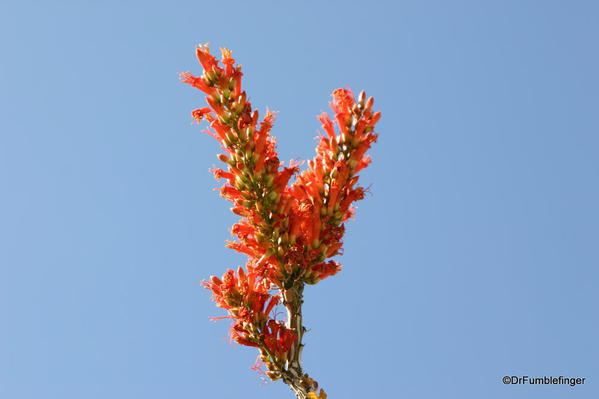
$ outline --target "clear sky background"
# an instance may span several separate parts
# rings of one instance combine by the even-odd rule
[[[368,91],[383,114],[371,167],[362,175],[372,194],[359,204],[356,220],[348,225],[342,273],[306,290],[306,369],[333,398],[599,398],[599,229],[599,52],[599,4],[594,1],[470,1],[327,2],[87,1],[1,1],[0,14],[0,398],[12,399],[292,398],[282,382],[263,384],[251,367],[256,357],[255,349],[228,345],[228,321],[212,322],[207,318],[222,315],[197,282],[244,262],[244,257],[223,247],[235,219],[207,169],[216,164],[217,143],[191,122],[190,110],[204,105],[202,93],[178,81],[178,71],[201,73],[193,52],[197,42],[230,47],[245,71],[245,87],[255,107],[280,111],[274,130],[282,159],[312,157],[318,125],[315,115],[328,108],[329,93],[338,86]],[[503,375],[587,377],[584,386],[504,386]]]

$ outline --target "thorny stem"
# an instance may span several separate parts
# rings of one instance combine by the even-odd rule
[[[290,288],[283,291],[283,303],[287,311],[287,328],[291,329],[297,334],[297,338],[290,350],[288,356],[286,369],[282,373],[282,378],[285,383],[288,384],[298,399],[308,399],[308,392],[315,392],[318,388],[318,384],[303,372],[301,362],[302,351],[304,346],[302,342],[303,335],[307,329],[303,326],[302,315],[303,293],[304,286],[303,282],[297,282]]]

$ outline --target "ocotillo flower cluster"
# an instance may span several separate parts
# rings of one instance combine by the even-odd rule
[[[211,54],[207,46],[197,46],[196,55],[204,70],[201,77],[182,72],[180,79],[206,93],[207,107],[194,110],[191,115],[199,122],[205,119],[211,127],[205,131],[219,141],[224,152],[217,156],[227,167],[213,170],[216,179],[225,181],[220,189],[221,195],[233,203],[231,210],[242,218],[230,229],[236,240],[228,242],[227,246],[249,256],[246,265],[235,270],[227,270],[221,278],[213,276],[202,284],[210,290],[217,305],[227,311],[233,322],[229,335],[237,343],[258,348],[268,376],[273,380],[281,379],[290,386],[299,398],[326,398],[323,389],[317,396],[318,384],[301,370],[302,337],[305,331],[302,321],[301,309],[304,284],[314,284],[340,271],[341,265],[329,259],[342,252],[344,224],[354,213],[352,203],[364,198],[364,189],[358,185],[358,173],[371,162],[366,152],[377,138],[374,128],[381,114],[372,110],[373,98],[366,99],[363,91],[357,101],[349,89],[338,89],[333,92],[331,105],[334,115],[333,121],[326,112],[318,117],[324,131],[319,140],[315,157],[309,161],[307,169],[299,174],[299,166],[292,162],[284,167],[276,154],[275,140],[270,134],[275,115],[268,111],[260,121],[259,112],[253,109],[242,86],[242,73],[228,49],[223,49],[220,62]],[[277,320],[272,311],[279,302],[288,310],[286,322]]]

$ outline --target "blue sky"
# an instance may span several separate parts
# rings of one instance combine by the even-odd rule
[[[228,47],[244,68],[246,89],[255,107],[280,111],[274,130],[282,159],[312,157],[318,125],[315,115],[328,108],[329,93],[338,86],[368,91],[383,114],[379,127],[380,139],[371,153],[375,162],[361,177],[371,190],[347,230],[343,273],[306,290],[305,317],[307,326],[305,368],[335,398],[590,398],[599,396],[598,238],[599,64],[599,6],[593,1],[496,1],[298,2],[6,1],[0,5],[0,221],[0,398],[22,399],[292,398],[283,383],[263,384],[250,366],[257,356],[253,349],[228,345],[226,320],[213,324],[207,318],[222,315],[197,282],[243,262],[243,257],[223,247],[235,219],[207,169],[216,164],[217,143],[192,123],[189,112],[204,104],[202,93],[178,82],[178,71],[201,72],[193,53],[197,42]],[[503,386],[504,375],[587,377],[582,386]]]

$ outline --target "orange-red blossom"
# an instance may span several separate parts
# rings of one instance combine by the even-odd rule
[[[207,46],[198,46],[196,55],[204,70],[201,77],[182,72],[181,80],[199,89],[206,94],[207,107],[194,110],[191,115],[198,121],[206,120],[210,127],[207,132],[222,144],[223,153],[217,156],[226,166],[213,170],[216,178],[225,182],[220,189],[221,195],[233,203],[231,210],[242,219],[231,228],[235,241],[228,242],[227,246],[248,255],[246,269],[228,270],[221,278],[213,277],[202,284],[212,291],[216,305],[227,310],[232,321],[231,338],[242,345],[258,347],[272,379],[284,366],[288,353],[298,334],[273,317],[273,309],[282,296],[271,291],[283,292],[298,284],[314,284],[338,272],[342,267],[330,258],[341,253],[345,221],[353,215],[352,202],[363,199],[365,190],[359,186],[357,173],[371,162],[366,152],[377,138],[374,128],[381,114],[372,110],[373,98],[366,99],[363,91],[357,100],[349,89],[337,89],[332,94],[333,121],[326,112],[318,116],[325,134],[319,138],[315,157],[309,161],[307,169],[300,173],[297,164],[283,166],[277,155],[274,138],[270,134],[275,115],[268,110],[261,120],[258,111],[253,109],[242,86],[242,72],[227,49],[223,49],[221,63],[212,55]]]

